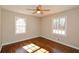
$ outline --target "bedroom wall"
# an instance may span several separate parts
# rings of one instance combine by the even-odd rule
[[[41,19],[41,36],[45,38],[49,39],[53,41],[55,41],[62,44],[73,47],[79,49],[79,7],[77,8],[76,8],[66,11],[62,12],[52,15],[44,17]],[[53,30],[52,25],[53,27],[52,23],[52,19],[55,17],[57,17],[58,16],[67,16],[67,34],[64,38],[63,36],[59,37],[54,35],[52,31]],[[58,40],[58,38],[59,38],[59,39]]]
[[[26,15],[13,12],[3,9],[2,10],[2,39],[3,45],[4,45],[16,42],[29,39],[37,37],[39,37],[40,33],[40,18],[34,17],[35,16],[30,16]],[[15,31],[15,16],[20,17],[24,17],[26,20],[27,25],[26,23],[27,26],[26,27],[26,33],[22,34],[16,34]]]
[[[2,47],[1,42],[1,7],[0,10],[0,51],[1,49],[1,45]]]

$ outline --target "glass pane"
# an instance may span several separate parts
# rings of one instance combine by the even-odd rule
[[[65,24],[65,17],[61,17],[63,18],[60,18],[60,26],[64,26]]]

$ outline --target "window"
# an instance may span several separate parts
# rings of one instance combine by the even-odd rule
[[[53,20],[53,33],[56,34],[65,35],[66,33],[66,16],[61,17],[55,18]]]
[[[16,21],[16,33],[18,34],[27,32],[26,31],[26,23],[24,18],[18,18],[17,16]]]

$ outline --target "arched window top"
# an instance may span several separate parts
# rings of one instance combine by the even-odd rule
[[[19,24],[23,24],[24,26],[25,22],[25,19],[21,18],[17,18],[16,23]]]

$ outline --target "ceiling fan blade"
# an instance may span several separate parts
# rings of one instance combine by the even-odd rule
[[[26,9],[29,10],[35,11],[37,9]]]
[[[36,11],[31,14],[34,14],[38,11]]]
[[[50,11],[50,9],[43,9],[45,10],[41,10],[44,11]]]

